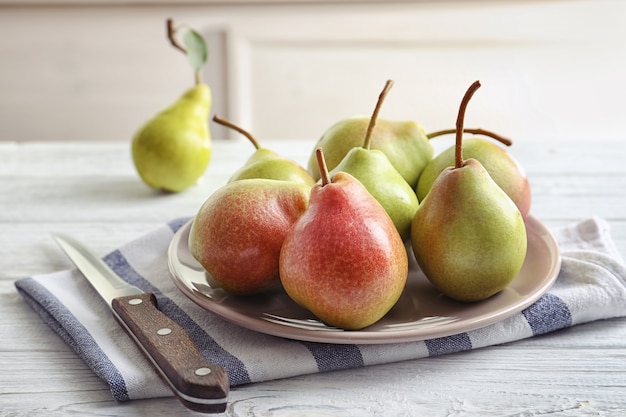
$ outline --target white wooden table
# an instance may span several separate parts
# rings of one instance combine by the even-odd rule
[[[201,183],[181,194],[160,195],[142,185],[131,164],[128,143],[0,143],[0,415],[93,416],[191,415],[173,399],[144,400],[121,404],[113,401],[107,386],[95,376],[76,354],[28,307],[14,289],[14,281],[20,277],[72,267],[49,236],[49,231],[63,231],[81,239],[101,255],[173,218],[194,214],[207,196],[227,179],[251,152],[250,145],[242,141],[215,141],[213,160]],[[562,331],[509,344],[457,354],[379,366],[299,377],[233,388],[226,416],[342,415],[483,416],[530,416],[547,414],[557,416],[624,416],[626,412],[626,319],[615,319],[582,325]],[[534,190],[533,214],[551,228],[595,216],[607,219],[620,252],[626,255],[626,141],[618,141],[590,141],[575,143],[518,140],[511,150],[527,169]],[[295,141],[264,144],[305,164],[314,143]]]

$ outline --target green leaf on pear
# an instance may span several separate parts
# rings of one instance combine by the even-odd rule
[[[188,59],[195,71],[199,71],[204,66],[208,60],[208,50],[204,38],[197,32],[189,28],[182,37],[183,44],[185,45]]]

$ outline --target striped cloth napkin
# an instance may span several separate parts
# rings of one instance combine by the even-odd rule
[[[160,309],[186,329],[208,360],[227,369],[232,386],[319,372],[407,360],[469,350],[531,337],[586,322],[626,315],[626,267],[611,238],[608,224],[603,219],[593,218],[552,231],[558,242],[562,258],[561,273],[552,288],[536,302],[518,314],[483,328],[455,335],[423,341],[375,345],[329,344],[291,340],[260,333],[234,325],[196,305],[180,292],[171,279],[167,262],[167,248],[174,234],[189,218],[180,218],[168,223],[108,254],[103,258],[122,278],[144,290],[156,293]],[[169,396],[173,395],[113,318],[109,309],[78,271],[73,269],[19,279],[14,285],[25,300],[110,387],[113,396],[117,401]]]

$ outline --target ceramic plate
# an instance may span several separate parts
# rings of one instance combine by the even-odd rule
[[[363,344],[376,344],[415,341],[447,336],[480,328],[511,316],[529,306],[543,295],[554,282],[560,269],[560,258],[556,241],[544,225],[530,215],[527,221],[528,247],[526,259],[519,274],[507,288],[489,299],[475,303],[464,303],[456,302],[442,295],[431,285],[418,268],[410,249],[410,270],[406,287],[400,299],[391,311],[377,323],[359,331],[346,331],[324,325],[305,309],[294,303],[284,292],[244,298],[230,295],[213,283],[204,269],[191,255],[188,246],[188,239],[191,221],[181,227],[172,240],[168,252],[170,270],[176,286],[191,300],[207,310],[243,327],[268,334],[298,340],[342,344],[348,343]]]

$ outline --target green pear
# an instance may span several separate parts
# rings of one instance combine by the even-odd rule
[[[194,219],[190,230],[189,247],[191,254],[205,269],[214,281],[229,293],[236,295],[250,295],[271,290],[280,285],[279,272],[279,260],[280,250],[287,232],[305,210],[308,204],[311,187],[300,183],[265,179],[244,179],[226,184],[210,195],[200,208]]]
[[[263,178],[299,182],[311,186],[315,183],[309,172],[296,162],[290,159],[284,157],[269,149],[261,147],[258,141],[248,132],[225,119],[215,115],[213,118],[214,121],[237,131],[246,137],[254,146],[256,150],[249,158],[242,167],[237,170],[228,181],[230,182],[242,179]]]
[[[375,129],[378,112],[386,95],[392,84],[387,82],[383,91],[380,96],[373,114],[362,146],[352,148],[338,165],[330,172],[331,176],[340,171],[347,172],[361,182],[375,199],[380,203],[391,218],[398,232],[403,239],[409,238],[411,223],[418,207],[418,200],[414,190],[393,166],[384,152],[376,149],[370,149],[372,133]]]
[[[434,150],[423,128],[414,121],[408,120],[388,120],[382,119],[377,121],[377,128],[371,139],[371,148],[380,150],[385,153],[392,164],[414,190],[420,174],[434,154]],[[326,130],[316,144],[314,149],[323,148],[327,165],[330,170],[334,169],[351,149],[362,145],[362,139],[365,135],[370,121],[370,116],[355,116],[338,121]],[[313,151],[308,162],[308,170],[317,181],[320,175],[315,155]]]
[[[159,113],[147,122],[137,131],[132,140],[132,158],[138,173],[143,181],[150,187],[170,192],[179,192],[194,184],[205,171],[210,161],[212,148],[208,120],[211,103],[211,92],[209,87],[205,84],[200,83],[187,91],[175,102],[169,107]]]
[[[195,183],[204,173],[211,159],[211,139],[208,123],[208,118],[212,102],[211,88],[201,82],[200,71],[207,61],[209,53],[202,35],[184,25],[183,47],[176,38],[177,29],[172,19],[166,19],[168,37],[171,45],[185,54],[194,70],[195,86],[184,93],[178,100],[145,123],[134,135],[131,146],[132,159],[140,178],[150,187],[170,192],[180,192]]]
[[[408,255],[403,242],[386,212],[361,183],[349,174],[341,171],[330,178],[324,163],[320,162],[322,166],[322,181],[312,188],[309,206],[286,235],[280,254],[280,278],[284,289],[293,300],[310,311],[323,322],[329,325],[348,330],[357,330],[368,326],[378,321],[395,305],[403,290],[408,276]],[[320,149],[317,153],[322,161],[323,155]]]
[[[506,288],[518,274],[524,262],[527,249],[527,235],[523,217],[511,198],[498,186],[485,169],[476,159],[463,160],[462,125],[465,108],[471,96],[481,86],[477,80],[470,88],[463,99],[457,123],[456,157],[454,166],[444,169],[433,184],[431,190],[420,204],[412,224],[411,233],[411,243],[416,260],[424,274],[436,288],[452,299],[467,302],[479,301],[488,298]]]
[[[518,207],[524,218],[529,214],[531,203],[531,191],[528,178],[522,166],[513,157],[509,152],[492,142],[479,138],[463,139],[463,157],[477,159],[483,166],[498,185],[505,191]],[[416,190],[419,201],[423,200],[437,177],[445,168],[453,166],[455,158],[455,147],[452,146],[439,154],[428,164],[420,176]]]

